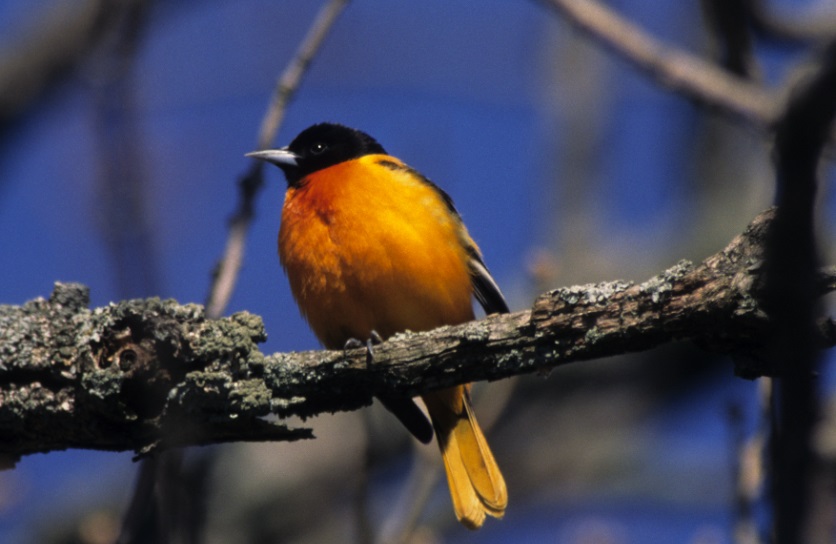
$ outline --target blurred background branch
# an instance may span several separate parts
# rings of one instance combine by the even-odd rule
[[[596,0],[542,0],[545,4],[557,11],[572,23],[608,48],[612,52],[648,74],[660,84],[692,100],[719,110],[736,118],[742,118],[754,126],[765,129],[774,121],[778,105],[772,93],[715,65],[696,56],[661,42]]]
[[[207,314],[213,318],[220,317],[224,312],[234,291],[243,261],[247,234],[254,215],[255,200],[263,185],[263,161],[249,160],[250,166],[239,180],[239,201],[237,209],[229,221],[228,227],[229,231],[223,256],[217,266],[206,302]],[[277,81],[270,103],[264,116],[257,137],[256,150],[267,148],[274,139],[280,128],[287,107],[297,90],[307,69],[345,6],[349,0],[331,0],[324,4],[294,55]]]
[[[711,36],[716,39],[719,61],[720,65],[731,73],[743,79],[757,80],[758,70],[753,49],[754,45],[753,41],[749,9],[750,0],[702,0],[703,13]]]
[[[6,43],[0,58],[0,142],[7,133],[8,128],[31,108],[48,92],[56,88],[60,81],[80,66],[111,25],[118,22],[123,10],[134,1],[83,0],[72,4],[55,4],[42,9],[29,28],[18,33]]]

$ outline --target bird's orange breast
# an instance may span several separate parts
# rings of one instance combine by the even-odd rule
[[[474,319],[471,300],[472,291],[467,252],[461,241],[463,228],[437,191],[394,158],[386,155],[368,155],[314,172],[286,192],[279,238],[279,254],[293,293],[303,314],[322,343],[332,349],[341,348],[349,338],[366,340],[373,329],[385,338],[403,330],[425,330],[445,324],[454,324]]]

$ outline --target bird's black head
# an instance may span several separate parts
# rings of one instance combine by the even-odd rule
[[[282,169],[290,186],[297,185],[302,178],[314,172],[343,162],[370,154],[385,154],[383,147],[368,134],[342,125],[329,123],[320,123],[305,129],[285,148],[255,152],[247,155],[274,163]]]

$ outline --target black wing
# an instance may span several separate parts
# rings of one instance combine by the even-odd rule
[[[509,313],[510,311],[506,301],[499,287],[493,278],[479,255],[473,247],[469,248],[471,255],[470,264],[471,275],[475,296],[483,308],[486,314],[499,313]]]

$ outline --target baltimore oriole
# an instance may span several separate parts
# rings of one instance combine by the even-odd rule
[[[248,155],[276,164],[284,173],[288,182],[278,240],[280,260],[300,310],[321,342],[327,349],[341,349],[351,340],[369,341],[378,335],[385,338],[403,330],[422,331],[448,324],[457,324],[474,319],[472,297],[476,298],[488,314],[508,312],[508,306],[449,197],[443,190],[395,157],[388,155],[380,144],[366,133],[340,125],[322,122],[303,131],[285,148],[255,152]],[[467,528],[478,529],[487,515],[502,518],[508,502],[505,482],[472,411],[469,384],[422,395],[432,422],[432,428],[410,399],[385,398],[381,399],[421,441],[429,442],[434,427],[443,459],[456,516]]]

